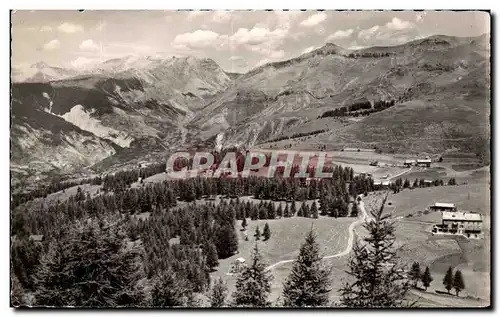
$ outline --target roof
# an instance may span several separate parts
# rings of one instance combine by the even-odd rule
[[[389,181],[383,181],[382,184],[384,186],[389,186],[391,182]]]
[[[417,161],[413,159],[408,159],[404,161],[406,162],[404,163],[414,163]]]
[[[381,185],[382,182],[380,181],[374,181],[374,183],[372,184],[377,185]]]
[[[431,159],[417,159],[417,163],[430,163],[432,162]]]
[[[431,207],[444,208],[455,208],[455,204],[451,203],[443,203],[437,202]]]
[[[442,219],[445,220],[452,220],[457,221],[455,220],[464,221],[482,221],[481,214],[461,211],[457,212],[446,212],[446,211],[442,213]]]
[[[243,263],[244,261],[245,263],[245,259],[241,257],[240,257],[235,260],[235,261]]]
[[[433,181],[431,180],[424,180],[424,183],[433,183]]]

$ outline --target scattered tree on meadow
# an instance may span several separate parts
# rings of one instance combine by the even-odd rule
[[[102,307],[133,306],[141,304],[144,299],[144,292],[140,282],[145,276],[142,256],[144,252],[143,247],[139,244],[128,240],[124,220],[118,215],[111,215],[100,219],[94,218],[78,220],[70,228],[62,228],[51,241],[45,252],[41,256],[40,263],[34,275],[35,287],[34,297],[37,305],[50,306],[83,306]]]
[[[246,218],[243,218],[241,226],[243,227],[241,228],[245,230],[248,225],[247,222]]]
[[[264,227],[263,232],[264,241],[266,241],[271,237],[271,233],[270,228],[267,222],[266,223]]]
[[[283,292],[284,306],[291,307],[327,306],[328,302],[328,297],[330,290],[330,282],[329,275],[331,270],[321,265],[321,257],[319,253],[319,245],[312,227],[308,233],[300,249],[298,257],[293,263],[292,271],[288,277],[283,287]]]
[[[412,188],[415,188],[419,187],[419,180],[417,177],[414,181]]]
[[[277,209],[277,215],[279,218],[283,218],[284,214],[283,213],[283,209],[281,203],[279,203],[279,205]]]
[[[384,208],[388,195],[386,195],[378,211],[371,211],[373,219],[365,223],[364,227],[368,232],[368,236],[363,238],[364,244],[357,241],[353,247],[352,254],[349,260],[348,269],[347,273],[355,278],[354,282],[344,284],[340,291],[341,295],[341,304],[348,307],[357,307],[361,308],[376,307],[400,307],[405,306],[406,300],[406,296],[409,290],[409,282],[405,272],[398,261],[396,251],[393,246],[395,241],[395,224],[388,219],[390,215],[383,215]]]
[[[421,274],[420,265],[418,262],[414,262],[412,265],[410,272],[408,273],[410,280],[414,281],[414,285],[412,285],[416,288],[418,284],[418,282],[421,278]]]
[[[211,307],[221,307],[225,306],[225,302],[227,295],[228,292],[226,284],[220,277],[214,284],[214,285],[210,294],[210,299]]]
[[[350,216],[353,217],[357,217],[358,215],[358,205],[356,201],[352,204],[351,212]]]
[[[453,287],[453,272],[452,267],[449,267],[443,279],[443,284],[448,292],[448,295]]]
[[[245,267],[238,277],[236,284],[236,290],[232,294],[233,302],[235,306],[250,307],[265,307],[270,305],[268,298],[271,291],[271,284],[273,277],[266,270],[265,264],[262,261],[261,256],[256,242],[252,256],[251,265]]]
[[[290,211],[290,217],[294,217],[296,215],[297,211],[296,202],[294,201],[292,201]]]
[[[465,284],[463,278],[462,272],[459,270],[458,269],[455,273],[453,280],[453,288],[454,288],[456,292],[456,296],[458,296],[460,291],[461,291],[465,288]]]
[[[313,218],[317,219],[319,216],[319,214],[317,206],[316,201],[313,201],[311,208],[311,214]]]
[[[433,280],[433,279],[430,272],[429,267],[426,267],[426,268],[422,276],[421,275],[421,280],[426,291],[430,285]]]
[[[289,208],[287,203],[285,206],[284,213],[284,217],[287,218],[291,217],[290,209]]]
[[[256,240],[260,240],[260,238],[261,234],[258,226],[257,224],[254,236]]]

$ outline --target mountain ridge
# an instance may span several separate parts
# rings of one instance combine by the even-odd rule
[[[354,122],[347,120],[348,127],[339,129],[336,118],[323,119],[336,126],[336,130],[312,137],[322,143],[336,142],[340,144],[347,139],[372,145],[387,143],[394,139],[392,132],[377,132],[378,141],[361,132],[366,128],[375,129],[377,122],[383,122],[383,131],[400,131],[404,137],[414,138],[425,131],[434,131],[432,135],[452,135],[458,138],[475,134],[487,137],[490,128],[478,125],[489,114],[489,43],[487,36],[460,38],[437,35],[395,46],[364,48],[351,51],[329,42],[320,48],[291,59],[262,65],[243,74],[226,73],[214,60],[207,58],[183,57],[164,58],[131,56],[105,61],[97,71],[79,74],[70,78],[55,79],[42,83],[14,83],[13,98],[31,106],[24,110],[35,109],[46,111],[50,103],[51,112],[62,118],[72,118],[69,123],[86,129],[111,142],[136,147],[151,141],[153,152],[171,151],[201,144],[221,135],[223,146],[266,144],[267,140],[275,139],[292,130],[315,126],[315,120],[326,111],[360,102],[395,101],[396,106]],[[434,104],[436,118],[448,118],[449,122],[436,130],[435,122],[430,117],[428,123],[418,121],[419,126],[414,130],[401,130],[401,123],[419,116],[421,102]],[[448,149],[450,145],[445,143],[424,150],[439,152]],[[70,113],[85,114],[86,122],[78,122]],[[52,69],[48,64],[38,63],[35,69]],[[475,151],[464,144],[458,144],[458,148]],[[412,151],[425,148],[419,145],[412,145]],[[458,114],[447,116],[445,110]],[[459,128],[464,123],[467,131]]]

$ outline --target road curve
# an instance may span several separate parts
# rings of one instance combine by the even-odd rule
[[[345,256],[351,252],[354,242],[354,231],[355,227],[364,222],[367,218],[371,219],[371,217],[367,214],[366,210],[362,201],[360,201],[358,206],[362,213],[362,217],[349,225],[348,229],[349,235],[347,244],[346,249],[336,254],[325,256],[321,259],[328,259]],[[266,271],[270,270],[280,265],[293,262],[296,259],[291,259],[289,260],[285,260],[277,262],[265,268]]]

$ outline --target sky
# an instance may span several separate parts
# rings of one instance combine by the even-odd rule
[[[163,57],[180,56],[191,56],[214,59],[225,71],[244,72],[266,63],[292,58],[329,43],[352,49],[374,46],[396,45],[437,34],[456,36],[477,36],[490,32],[490,16],[485,12],[426,11],[422,12],[406,11],[193,11],[23,11],[12,11],[11,19],[12,53],[12,66],[21,68],[42,61],[52,66],[71,68],[91,67],[108,59],[130,55]]]

